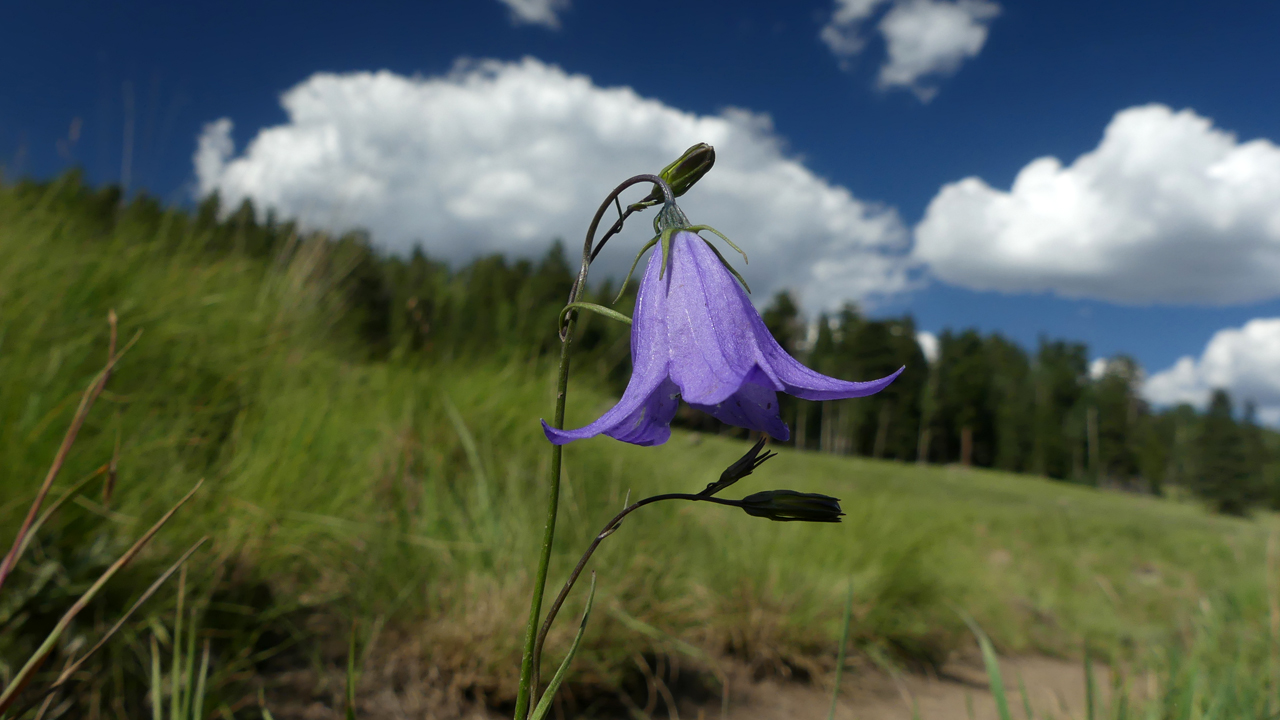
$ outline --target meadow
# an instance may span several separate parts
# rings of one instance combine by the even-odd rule
[[[56,485],[60,492],[118,456],[113,489],[93,480],[44,527],[0,595],[0,683],[5,685],[70,603],[130,542],[203,477],[199,493],[76,622],[48,667],[92,643],[170,562],[202,535],[212,538],[185,570],[186,604],[212,649],[206,716],[259,717],[258,697],[281,718],[314,702],[339,705],[349,637],[355,637],[359,695],[370,703],[397,693],[442,718],[479,705],[509,712],[516,686],[521,636],[541,524],[548,447],[537,420],[551,414],[555,368],[545,353],[519,350],[445,353],[398,345],[369,353],[349,289],[359,265],[340,243],[298,234],[268,252],[256,252],[226,223],[204,224],[182,211],[130,204],[66,178],[50,185],[8,185],[0,190],[0,536],[7,546],[49,465],[85,386],[106,360],[108,311],[118,314],[122,342],[139,334],[91,414]],[[832,682],[847,587],[853,585],[852,649],[855,672],[934,670],[974,645],[961,613],[972,615],[1002,653],[1101,658],[1129,678],[1156,678],[1150,717],[1259,717],[1280,707],[1280,590],[1275,517],[1237,518],[1211,514],[1194,502],[1101,490],[1025,475],[784,450],[732,492],[785,488],[837,496],[847,514],[840,525],[774,523],[722,507],[658,504],[634,514],[596,553],[597,603],[565,700],[570,712],[616,714],[643,700],[647,673],[683,664],[685,681],[674,689],[692,698],[716,697],[727,669],[827,687]],[[749,447],[740,437],[679,431],[661,448],[637,448],[601,438],[568,446],[550,589],[553,593],[597,530],[631,497],[700,490]],[[165,650],[177,593],[163,589],[82,671],[58,708],[72,717],[138,717],[147,715],[152,635]],[[611,404],[610,385],[587,373],[569,389],[570,425],[588,422]],[[578,588],[549,642],[548,665],[560,660],[586,593]],[[556,333],[551,318],[474,317],[473,333],[500,333],[513,322]]]

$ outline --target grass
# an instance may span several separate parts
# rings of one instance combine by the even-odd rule
[[[203,608],[198,642],[212,641],[206,707],[230,708],[283,670],[343,662],[351,623],[358,619],[366,682],[397,682],[417,671],[437,678],[439,704],[470,698],[501,706],[514,696],[522,624],[540,527],[548,450],[537,421],[552,408],[553,367],[517,352],[450,363],[402,351],[371,362],[346,330],[324,243],[300,242],[269,262],[203,251],[198,230],[163,239],[136,233],[126,219],[104,234],[59,211],[56,196],[33,208],[0,191],[0,378],[0,537],[12,536],[83,389],[101,362],[107,309],[118,311],[122,338],[143,331],[82,433],[59,484],[66,488],[120,451],[117,485],[110,499],[82,494],[43,529],[11,583],[24,591],[0,598],[0,682],[92,578],[152,519],[204,477],[206,487],[134,568],[120,574],[66,640],[84,642],[129,603],[179,551],[207,533],[212,545],[186,578],[188,601]],[[785,488],[840,496],[848,516],[837,526],[771,523],[728,508],[661,504],[638,512],[596,553],[597,605],[569,679],[584,707],[635,680],[635,658],[679,644],[712,659],[731,657],[760,673],[823,678],[833,671],[847,588],[853,584],[851,647],[918,668],[938,664],[972,640],[954,607],[970,613],[1002,652],[1078,656],[1087,641],[1118,665],[1157,670],[1168,692],[1192,692],[1178,707],[1210,707],[1225,686],[1238,698],[1261,696],[1274,688],[1266,544],[1277,523],[1211,516],[1195,505],[1099,491],[1023,476],[784,451],[733,491]],[[640,449],[601,438],[568,446],[552,593],[595,532],[630,497],[700,489],[747,448],[739,439],[677,432],[665,447]],[[147,686],[152,671],[148,629],[166,608],[157,604],[84,681],[92,692],[121,695]],[[586,595],[578,590],[549,639],[544,674],[549,676],[571,643]],[[611,401],[585,378],[570,387],[570,424],[592,420]]]

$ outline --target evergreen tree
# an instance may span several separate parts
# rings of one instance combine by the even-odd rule
[[[994,415],[991,422],[994,434],[994,447],[993,466],[1011,472],[1024,472],[1029,470],[1034,440],[1034,414],[1035,410],[1030,361],[1021,347],[996,333],[986,339],[985,343],[992,374],[990,407]]]
[[[1204,417],[1199,442],[1200,460],[1193,487],[1197,494],[1208,501],[1217,511],[1234,515],[1244,515],[1252,504],[1260,500],[1250,476],[1247,448],[1244,434],[1233,417],[1230,397],[1224,389],[1214,390],[1207,412]]]
[[[1033,370],[1034,400],[1034,436],[1030,470],[1035,473],[1061,479],[1072,477],[1082,465],[1083,451],[1082,445],[1084,420],[1081,406],[1087,377],[1087,347],[1083,344],[1064,341],[1051,341],[1041,338]]]
[[[1139,454],[1139,426],[1147,414],[1147,407],[1140,397],[1141,370],[1136,361],[1127,356],[1121,355],[1108,360],[1104,374],[1093,386],[1092,403],[1097,408],[1096,457],[1095,465],[1099,478],[1109,484],[1132,487],[1140,471]]]
[[[939,338],[938,384],[938,409],[934,427],[941,458],[967,465],[990,466],[995,459],[995,424],[992,409],[993,370],[984,340],[975,330],[969,329],[958,335],[946,330]]]

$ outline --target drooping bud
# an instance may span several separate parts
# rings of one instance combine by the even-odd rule
[[[770,451],[760,455],[768,439],[768,435],[762,435],[760,439],[739,459],[732,464],[723,472],[718,481],[708,484],[698,495],[703,496],[711,496],[735,483],[750,474],[766,461],[778,454]]]
[[[740,500],[740,507],[751,516],[768,518],[775,521],[840,522],[840,518],[843,514],[837,498],[813,493],[803,493],[787,490],[775,490],[756,493]]]
[[[705,143],[699,143],[686,150],[682,156],[667,166],[658,174],[670,187],[675,197],[680,197],[713,167],[715,160],[715,152],[713,147]],[[655,186],[649,196],[639,203],[647,206],[663,202],[664,198],[660,188]]]

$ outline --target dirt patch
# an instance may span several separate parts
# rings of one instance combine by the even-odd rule
[[[835,716],[839,720],[996,720],[997,711],[980,658],[973,656],[950,661],[935,675],[905,674],[889,675],[870,666],[845,674]],[[361,688],[358,716],[363,720],[505,720],[509,717],[485,705],[484,698],[460,699],[438,675],[415,672],[389,672],[372,687]],[[1023,719],[1029,702],[1035,718],[1085,718],[1086,688],[1083,663],[1036,656],[1002,659],[1001,666],[1012,717]],[[831,681],[813,683],[775,678],[753,681],[749,667],[726,668],[729,685],[729,709],[723,720],[821,720],[827,717],[831,701]],[[596,717],[635,718],[647,715],[655,720],[721,720],[722,699],[708,697],[696,704],[680,697],[682,688],[662,688],[646,703],[642,691],[630,705],[596,711]],[[312,688],[310,700],[293,699],[273,704],[273,715],[282,720],[339,720],[341,716],[342,677],[336,671],[319,680],[310,674],[304,684]],[[1099,709],[1109,702],[1110,675],[1105,667],[1094,666]],[[557,703],[555,720],[575,717],[573,704]],[[669,712],[665,698],[674,698],[679,712]],[[1024,704],[1021,688],[1026,687],[1027,700]]]
[[[838,720],[912,720],[913,716],[925,720],[985,720],[997,718],[995,703],[980,661],[959,661],[947,664],[937,676],[905,675],[894,677],[878,672],[856,673],[846,677],[835,715]],[[1084,718],[1086,701],[1085,674],[1081,663],[1042,657],[1002,659],[1001,666],[1012,715],[1021,718],[1025,713],[1019,682],[1026,688],[1027,698],[1036,717]],[[727,720],[791,720],[798,717],[819,720],[827,716],[831,700],[830,688],[769,680],[749,686],[734,694]],[[1105,691],[1111,682],[1105,668],[1094,669],[1100,704],[1107,701]],[[719,718],[719,708],[699,707],[693,717],[703,720]]]

